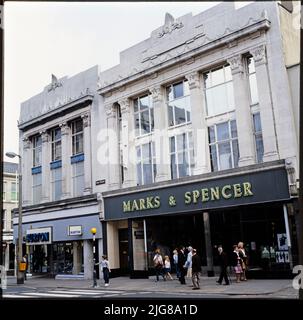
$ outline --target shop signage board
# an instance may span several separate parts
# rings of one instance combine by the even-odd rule
[[[47,228],[28,229],[26,232],[26,242],[28,245],[32,245],[51,244],[52,242],[52,228],[50,227],[45,227]]]
[[[187,183],[160,188],[125,194],[110,196],[104,196],[104,210],[105,220],[114,220],[166,214],[182,213],[244,205],[281,201],[285,201],[290,199],[286,169],[282,167],[268,170],[220,178],[214,178],[198,182]]]
[[[82,233],[82,227],[81,225],[79,226],[69,226],[68,229],[68,235],[71,236],[75,236],[82,235],[83,231]]]

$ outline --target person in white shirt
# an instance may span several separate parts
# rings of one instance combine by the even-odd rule
[[[171,271],[171,265],[169,257],[166,255],[164,258],[164,275],[166,279],[174,280],[173,279],[173,278],[170,273]]]
[[[188,248],[188,251],[187,258],[185,266],[187,269],[187,278],[192,278],[192,258],[193,252],[192,254],[193,249],[190,245]]]

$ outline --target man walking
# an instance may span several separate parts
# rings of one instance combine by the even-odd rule
[[[186,284],[185,280],[186,270],[185,264],[186,262],[186,257],[184,251],[184,247],[180,247],[178,255],[178,265],[180,272],[180,276],[179,280],[181,284]]]
[[[192,290],[199,290],[200,288],[200,280],[199,276],[201,271],[201,260],[199,256],[197,255],[196,250],[197,249],[193,249],[192,252],[192,278],[193,286],[194,286]]]
[[[219,257],[219,263],[221,270],[219,278],[220,279],[216,282],[221,285],[223,279],[224,277],[225,285],[229,285],[229,281],[228,279],[227,272],[228,262],[226,253],[223,251],[223,247],[221,246],[218,247]]]

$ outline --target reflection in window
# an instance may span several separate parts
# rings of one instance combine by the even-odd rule
[[[191,113],[190,100],[188,80],[184,80],[184,81],[168,86],[166,89],[168,108],[168,114],[169,126],[175,126],[183,123],[187,123],[191,121]]]
[[[41,166],[42,154],[42,140],[41,135],[37,135],[32,138],[33,150],[33,167]]]
[[[230,67],[229,64],[225,66],[211,70],[203,75],[204,79],[205,94],[207,110],[207,115],[211,116],[227,112],[232,110],[235,108],[234,101],[234,96],[232,78]]]
[[[56,128],[56,129],[51,130],[51,147],[52,161],[61,160],[61,130],[60,128]]]
[[[150,95],[145,95],[134,100],[134,110],[135,124],[136,136],[139,136],[150,133],[154,130],[154,115],[153,108],[152,99]]]
[[[72,133],[72,155],[80,154],[83,153],[84,150],[83,145],[83,123],[82,119],[77,119],[79,120],[76,120],[71,123]]]
[[[263,162],[264,148],[263,143],[262,130],[261,126],[260,113],[256,113],[254,114],[253,115],[253,127],[255,140],[257,164]]]
[[[171,173],[171,178],[174,179],[182,177],[191,175],[194,167],[194,159],[193,142],[192,131],[187,133],[183,133],[172,137],[170,137],[170,151]]]
[[[137,159],[137,185],[141,185],[150,184],[154,182],[155,182],[156,172],[157,172],[156,165],[155,150],[155,146],[154,142],[150,142],[136,147]]]
[[[209,132],[209,141],[211,161],[212,171],[216,171],[228,169],[233,168],[238,166],[239,157],[238,142],[237,135],[236,120],[226,122],[222,123],[211,126],[208,128]]]

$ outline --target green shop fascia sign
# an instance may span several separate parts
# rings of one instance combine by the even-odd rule
[[[108,220],[164,214],[203,210],[219,208],[240,205],[286,200],[290,198],[289,193],[287,176],[285,168],[279,168],[266,171],[215,179],[171,186],[148,191],[148,190],[133,193],[104,197],[105,219]]]

